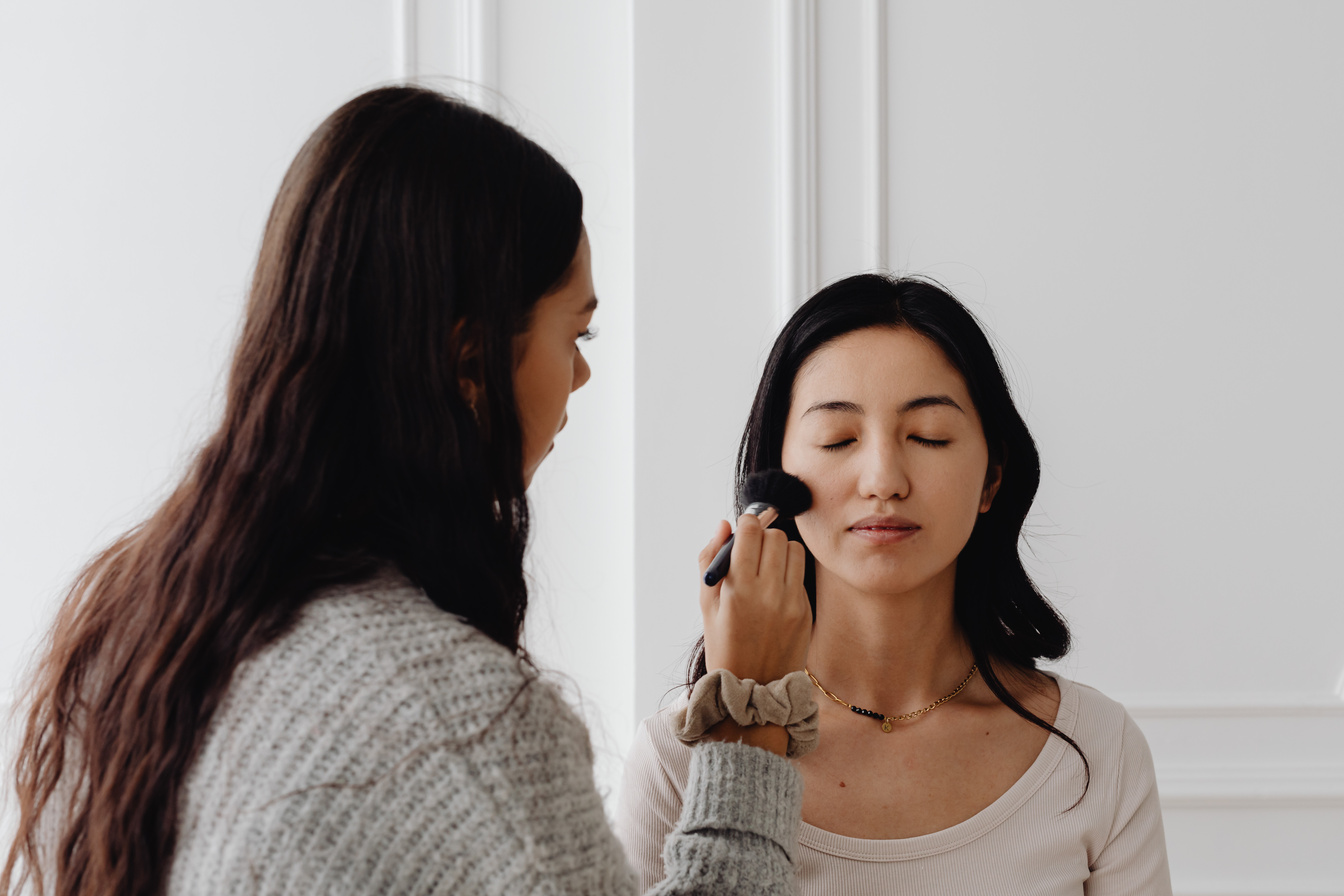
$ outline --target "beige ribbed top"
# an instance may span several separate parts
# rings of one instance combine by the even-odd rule
[[[939,832],[907,839],[869,840],[840,836],[803,822],[799,838],[798,879],[801,894],[917,894],[925,896],[982,894],[1036,896],[1171,896],[1171,887],[1152,758],[1144,736],[1122,706],[1089,687],[1053,675],[1060,687],[1060,706],[1055,726],[1076,740],[1090,761],[1092,776],[1087,796],[1071,810],[1083,787],[1083,765],[1074,750],[1052,735],[1031,767],[1006,793],[972,818]],[[640,728],[626,765],[617,829],[645,890],[663,878],[662,843],[679,816],[691,750],[674,738],[669,719],[675,705],[646,720]]]

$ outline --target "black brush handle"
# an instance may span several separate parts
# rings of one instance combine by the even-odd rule
[[[704,583],[708,586],[712,587],[718,584],[726,575],[730,569],[731,555],[731,549],[735,540],[735,532],[720,549],[707,569],[704,578]],[[746,507],[743,513],[749,513],[762,519],[765,529],[778,520],[778,510],[773,506],[764,502],[755,502]]]
[[[707,569],[704,578],[704,583],[708,586],[712,587],[716,585],[725,577],[729,570],[731,558],[731,549],[734,543],[735,537],[735,532],[720,549]]]

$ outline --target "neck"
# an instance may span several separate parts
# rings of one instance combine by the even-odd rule
[[[954,616],[954,570],[909,592],[894,594],[866,593],[836,579],[817,568],[817,613],[808,658],[808,668],[828,690],[850,703],[890,715],[916,710],[947,694],[965,678],[973,661],[972,650]]]

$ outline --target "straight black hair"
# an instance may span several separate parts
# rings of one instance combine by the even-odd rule
[[[1059,659],[1069,651],[1070,635],[1065,621],[1038,590],[1022,564],[1018,545],[1023,525],[1040,482],[1040,462],[1036,445],[1015,405],[994,350],[972,313],[936,282],[919,278],[862,274],[846,278],[820,290],[794,313],[775,341],[764,368],[738,452],[736,478],[738,495],[747,478],[758,471],[780,468],[784,434],[797,372],[819,348],[848,333],[871,328],[906,328],[935,342],[962,376],[982,423],[992,465],[1002,467],[1002,481],[990,509],[980,516],[957,562],[955,612],[984,680],[996,697],[1021,717],[1066,741],[1082,758],[1088,782],[1091,766],[1074,740],[1023,706],[1001,681],[994,663],[1030,673],[1036,671],[1038,659]],[[707,674],[702,637],[689,664],[688,686]],[[815,613],[815,560],[808,551],[806,586]],[[803,541],[792,520],[775,525],[795,541]]]

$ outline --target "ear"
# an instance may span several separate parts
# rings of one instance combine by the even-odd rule
[[[455,325],[449,341],[448,350],[453,366],[459,392],[465,402],[476,417],[480,418],[484,400],[483,349],[478,325],[465,319],[459,319]]]
[[[979,513],[986,513],[991,507],[993,501],[1002,483],[1004,467],[1003,462],[989,464],[979,507]]]

